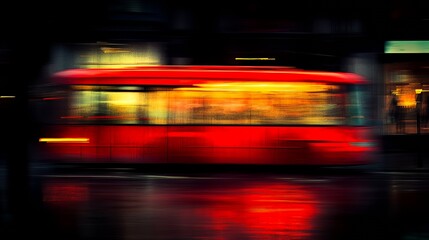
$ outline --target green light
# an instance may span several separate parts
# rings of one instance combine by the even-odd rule
[[[429,41],[386,41],[385,44],[385,48],[384,53],[389,54],[413,53],[429,53]]]

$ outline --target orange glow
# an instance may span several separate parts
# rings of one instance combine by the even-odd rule
[[[416,93],[417,95],[416,89],[412,88],[414,87],[410,85],[408,85],[401,88],[396,89],[397,94],[398,98],[398,106],[400,106],[408,108],[415,108],[416,106]]]
[[[103,52],[104,53],[128,53],[132,51],[123,48],[115,47],[116,48],[112,47],[101,47],[101,49]]]
[[[310,92],[319,91],[324,92],[328,90],[334,89],[338,89],[338,86],[327,85],[322,83],[316,83],[294,82],[281,83],[271,82],[231,82],[229,83],[217,83],[199,84],[195,84],[200,88],[184,88],[187,90],[191,89],[195,91],[195,90],[208,91],[236,91],[240,92],[245,91],[249,91],[266,92],[270,91],[291,92]],[[178,90],[184,90],[179,88]]]

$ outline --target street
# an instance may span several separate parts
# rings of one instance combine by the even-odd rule
[[[145,170],[128,168],[96,169],[79,169],[39,171],[32,177],[32,203],[21,226],[9,226],[6,220],[0,232],[9,239],[15,239],[22,234],[43,239],[227,239],[429,239],[429,174],[425,172],[357,172],[344,169],[335,170],[315,169],[293,170],[289,168],[265,169],[209,169],[190,166],[176,171],[167,171],[160,169]]]

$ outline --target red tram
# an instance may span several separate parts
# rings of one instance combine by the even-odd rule
[[[111,69],[72,69],[59,72],[53,75],[49,86],[42,87],[41,97],[34,109],[38,114],[43,127],[39,141],[43,159],[56,162],[73,163],[175,163],[210,164],[268,164],[291,165],[354,165],[371,163],[376,146],[371,127],[367,120],[364,96],[368,82],[361,76],[350,73],[311,71],[285,67],[221,66],[173,66],[148,66]]]

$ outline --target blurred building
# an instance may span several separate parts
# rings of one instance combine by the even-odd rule
[[[55,71],[76,67],[117,67],[121,66],[171,64],[284,65],[307,69],[354,72],[363,75],[373,83],[367,100],[370,105],[371,117],[382,133],[395,134],[394,123],[389,116],[390,100],[393,94],[399,96],[399,105],[406,107],[406,133],[425,132],[425,127],[417,128],[417,108],[425,108],[427,85],[427,52],[421,51],[413,52],[401,51],[391,46],[398,40],[428,40],[429,14],[426,10],[428,4],[421,1],[342,1],[336,0],[320,1],[308,0],[283,3],[275,0],[225,1],[196,2],[189,0],[178,1],[128,0],[91,1],[77,0],[58,3],[30,3],[8,2],[5,6],[2,17],[8,37],[4,39],[0,58],[4,69],[22,68],[27,69],[31,64],[31,69],[24,77],[30,79],[28,83],[43,83],[46,76]],[[13,89],[21,87],[12,80],[5,80],[2,84],[7,85],[6,89]],[[4,23],[20,20],[26,19],[22,25],[10,25]],[[4,79],[13,79],[14,74],[9,70],[7,75]],[[417,94],[421,94],[421,104],[416,104]],[[244,61],[239,59],[265,59],[269,60]]]

